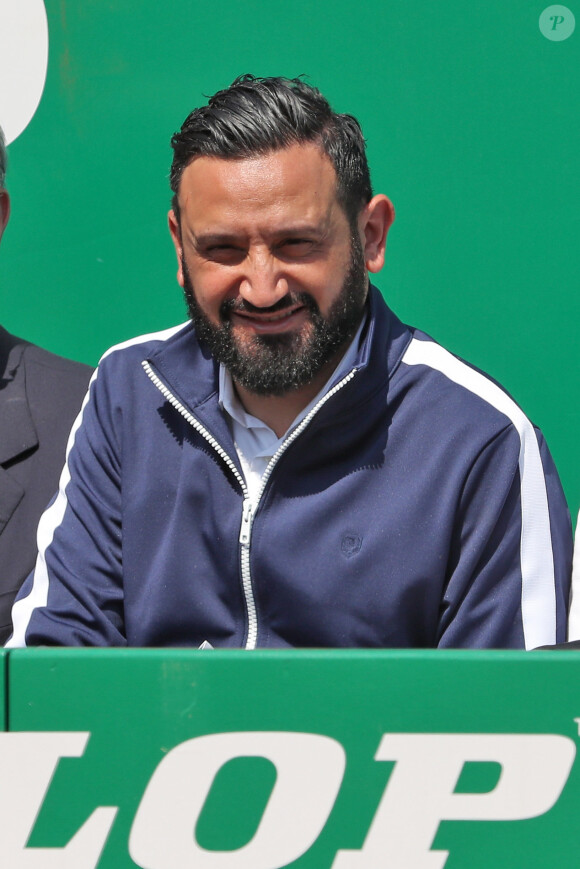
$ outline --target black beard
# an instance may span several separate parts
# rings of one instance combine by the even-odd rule
[[[353,336],[362,319],[368,288],[368,279],[363,251],[358,236],[353,233],[349,268],[339,294],[332,304],[327,317],[323,317],[315,300],[307,293],[291,293],[266,310],[271,313],[296,304],[304,305],[310,314],[308,327],[277,335],[254,335],[250,343],[242,347],[232,335],[230,313],[233,308],[250,312],[255,309],[250,303],[227,299],[220,307],[221,326],[214,325],[199,306],[186,264],[182,261],[185,301],[199,340],[207,344],[213,358],[224,365],[234,380],[252,393],[263,396],[281,396],[308,384]]]

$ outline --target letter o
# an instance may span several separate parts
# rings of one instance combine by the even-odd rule
[[[134,819],[129,840],[129,855],[143,869],[190,869],[195,866],[199,869],[275,869],[297,860],[318,838],[333,807],[341,785],[345,767],[345,753],[340,743],[323,735],[291,732],[235,732],[206,735],[189,740],[177,746],[160,762],[148,784]],[[264,757],[273,763],[278,773],[275,784],[254,837],[245,846],[233,851],[210,851],[199,846],[194,834],[196,824],[217,773],[226,762],[239,757]]]

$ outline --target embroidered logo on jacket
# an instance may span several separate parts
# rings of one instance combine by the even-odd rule
[[[357,535],[345,535],[342,540],[341,545],[341,552],[346,558],[350,558],[355,555],[360,551],[362,544],[362,538]]]

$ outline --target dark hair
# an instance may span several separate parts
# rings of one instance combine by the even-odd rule
[[[277,77],[260,78],[247,74],[236,78],[232,85],[209,98],[208,105],[196,109],[187,117],[180,130],[173,135],[171,142],[174,154],[170,175],[174,211],[179,219],[177,195],[183,171],[197,156],[214,156],[226,159],[245,158],[298,144],[318,143],[333,165],[337,178],[337,197],[351,223],[357,218],[360,209],[373,197],[363,135],[358,121],[352,115],[335,113],[326,99],[318,90],[298,78],[292,79]]]

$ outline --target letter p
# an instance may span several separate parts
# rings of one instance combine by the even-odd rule
[[[567,737],[556,735],[495,734],[384,734],[375,758],[379,760],[397,761],[361,851],[342,850],[337,853],[332,869],[438,869],[445,867],[448,851],[429,851],[440,822],[444,820],[519,820],[535,817],[546,812],[555,804],[567,780],[575,755],[575,744]],[[493,761],[502,765],[502,771],[498,783],[492,791],[483,794],[453,793],[463,767],[469,761]]]

